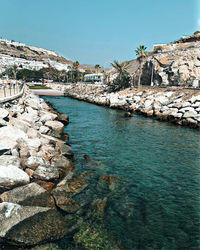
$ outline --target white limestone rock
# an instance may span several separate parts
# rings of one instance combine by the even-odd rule
[[[63,132],[64,128],[64,126],[61,122],[57,121],[47,121],[46,123],[45,121],[45,126],[46,126],[54,130],[59,132]]]
[[[32,156],[30,156],[27,160],[25,164],[26,166],[27,167],[34,170],[40,165],[47,165],[50,163],[44,159],[40,157]]]
[[[0,118],[3,119],[7,119],[9,115],[9,113],[6,109],[0,108]]]
[[[16,166],[16,167],[20,168],[20,158],[16,156],[10,155],[4,155],[0,156],[0,165],[9,166]]]
[[[39,130],[40,133],[42,134],[46,134],[51,130],[47,127],[42,125]]]
[[[0,165],[0,191],[2,190],[6,191],[4,190],[10,189],[16,186],[24,185],[29,183],[30,181],[29,177],[25,172],[14,165],[4,166],[6,165]]]

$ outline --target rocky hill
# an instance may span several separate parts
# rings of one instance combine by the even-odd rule
[[[50,66],[54,67],[58,70],[64,70],[69,71],[68,67],[72,65],[73,63],[72,61],[65,58],[56,53],[56,52],[44,49],[38,47],[28,46],[25,44],[13,41],[14,40],[10,41],[5,39],[0,39],[0,73],[4,71],[5,69],[10,67],[14,65],[16,65],[20,68],[24,68],[34,70],[38,70],[42,68],[46,68]]]
[[[134,82],[137,82],[140,70],[140,64],[142,68],[141,79],[141,83],[144,85],[150,85],[152,77],[154,85],[160,85],[183,86],[195,86],[199,85],[200,75],[200,33],[197,33],[190,36],[184,37],[179,40],[169,44],[160,44],[154,45],[154,49],[152,51],[148,52],[146,58],[141,61],[141,62],[137,59],[130,61],[128,67],[128,71],[133,78]]]

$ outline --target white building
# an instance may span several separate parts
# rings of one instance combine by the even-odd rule
[[[84,82],[88,82],[92,83],[90,82],[99,83],[103,83],[104,81],[104,75],[103,73],[100,73],[96,74],[86,74],[84,77]]]

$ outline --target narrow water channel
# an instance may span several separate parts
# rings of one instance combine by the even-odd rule
[[[96,162],[95,168],[100,172],[119,175],[124,181],[121,195],[117,197],[112,207],[108,213],[105,223],[108,230],[116,237],[122,241],[125,249],[161,249],[165,250],[182,249],[199,249],[200,241],[199,237],[200,233],[199,223],[200,219],[200,134],[198,131],[173,125],[136,115],[130,118],[125,118],[123,111],[111,109],[67,98],[59,97],[44,97],[44,99],[49,101],[58,111],[69,114],[70,120],[70,124],[65,128],[65,132],[69,133],[70,137],[70,143],[77,159],[76,164],[78,172],[84,172],[83,155],[88,153]]]

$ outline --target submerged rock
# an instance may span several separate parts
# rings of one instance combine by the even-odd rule
[[[1,226],[0,235],[0,243],[22,246],[28,246],[38,244],[44,242],[51,241],[59,239],[65,235],[66,231],[66,223],[60,213],[55,210],[55,209],[40,207],[21,206],[13,203],[2,202],[4,203],[0,203],[0,222]]]
[[[117,243],[104,227],[100,226],[101,225],[87,224],[83,224],[81,227],[79,232],[74,235],[74,240],[77,247],[90,250],[97,249],[103,249],[116,250],[120,250],[120,248]]]
[[[124,115],[124,117],[132,117],[132,113],[130,112],[126,112]]]

